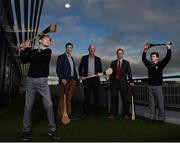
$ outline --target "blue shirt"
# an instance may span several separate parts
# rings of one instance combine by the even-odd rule
[[[66,55],[68,59],[70,65],[71,71],[71,77],[74,77],[74,65],[71,55],[70,55],[66,53]]]

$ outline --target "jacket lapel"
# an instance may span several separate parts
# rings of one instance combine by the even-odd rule
[[[124,67],[124,60],[122,58],[121,70],[121,72]]]
[[[75,64],[74,58],[72,56],[73,65],[74,69],[76,69]]]
[[[97,58],[94,54],[94,61],[95,59],[94,64],[94,71],[96,74],[96,66],[97,68],[96,64],[99,62],[97,62]]]
[[[87,75],[88,73],[88,63],[89,55],[87,55],[86,57],[86,61],[87,71]]]
[[[67,56],[65,52],[64,54],[65,58],[66,61],[65,61],[68,65],[70,69],[71,69],[69,61]]]
[[[114,62],[114,66],[115,74],[117,74],[117,61],[119,60],[115,60]]]

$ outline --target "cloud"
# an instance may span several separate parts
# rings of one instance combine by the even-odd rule
[[[87,8],[89,10],[84,10],[83,14],[87,16],[91,16],[91,18],[98,19],[101,21],[116,27],[117,28],[122,28],[122,26],[124,30],[136,31],[143,30],[149,28],[155,27],[159,28],[166,27],[170,24],[176,24],[180,22],[179,16],[180,12],[178,5],[180,6],[180,2],[176,0],[173,1],[169,0],[158,1],[152,0],[141,0],[137,1],[119,0],[98,0],[100,1],[94,0],[87,0],[87,1],[83,3],[83,7]],[[93,14],[96,12],[98,14]],[[156,26],[153,25],[156,24]],[[97,11],[98,8],[98,13]]]
[[[130,61],[132,68],[133,74],[138,76],[147,75],[146,69],[142,63],[141,58],[144,43],[161,43],[170,40],[173,42],[173,53],[171,61],[165,69],[163,73],[171,73],[179,71],[180,64],[179,60],[180,49],[179,51],[180,39],[180,19],[179,17],[180,13],[180,1],[178,0],[130,0],[83,0],[69,1],[72,7],[68,10],[64,8],[65,1],[53,0],[50,1],[46,0],[43,11],[42,22],[43,28],[48,22],[50,23],[54,22],[58,24],[58,33],[52,34],[53,40],[52,47],[58,47],[53,50],[63,53],[65,43],[70,40],[75,45],[74,52],[78,64],[81,56],[87,53],[87,48],[89,44],[94,43],[97,47],[97,55],[104,58],[103,65],[104,67],[108,67],[111,61],[116,58],[115,51],[116,53],[117,48],[123,48],[125,52],[124,58]],[[161,48],[154,48],[151,50],[157,50],[163,58],[166,51]]]

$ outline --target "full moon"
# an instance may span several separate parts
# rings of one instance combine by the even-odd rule
[[[70,8],[70,4],[68,3],[66,3],[65,6],[65,8],[68,8],[66,9]]]

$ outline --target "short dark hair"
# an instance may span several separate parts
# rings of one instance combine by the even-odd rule
[[[45,37],[49,38],[50,40],[51,41],[52,41],[51,37],[48,35],[44,35],[46,34],[42,35],[39,37],[39,40],[41,40]]]
[[[158,58],[159,57],[159,53],[157,52],[153,52],[149,55],[151,56],[155,54]]]
[[[117,49],[116,53],[117,55],[119,51],[123,51],[121,52],[124,53],[124,50],[122,48],[118,48],[120,49]]]
[[[70,46],[68,45],[72,46],[73,49],[73,44],[71,42],[67,42],[69,43],[66,43],[65,47],[67,48],[67,46]]]

